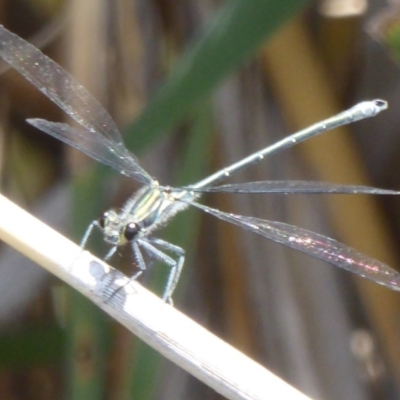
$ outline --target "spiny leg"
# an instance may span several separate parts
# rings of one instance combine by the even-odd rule
[[[132,245],[132,249],[137,262],[138,263],[139,271],[131,277],[129,279],[127,282],[117,289],[112,293],[107,301],[111,301],[115,295],[129,283],[129,282],[134,281],[142,274],[145,269],[146,271],[146,265],[145,263],[139,247],[137,243],[133,241]],[[117,246],[112,247],[106,257],[109,258],[114,254],[117,248]]]
[[[139,271],[130,278],[130,281],[134,281],[142,274],[145,269],[146,271],[146,265],[145,263],[139,247],[137,243],[133,241],[132,246],[132,247],[137,263],[138,263]],[[117,249],[117,246],[113,246],[104,258],[105,261],[107,261],[113,256]]]
[[[158,238],[148,238],[149,242],[175,254],[178,258],[171,270],[168,279],[164,292],[163,297],[165,301],[167,298],[171,305],[172,303],[172,295],[175,290],[179,280],[184,263],[185,257],[185,251],[180,247]]]
[[[171,270],[169,274],[167,283],[164,290],[163,296],[163,300],[173,305],[172,296],[177,284],[183,266],[184,260],[184,250],[177,246],[171,244],[163,240],[159,239],[152,238],[148,238],[146,241],[142,240],[138,240],[138,243],[147,251],[150,256],[159,260],[171,267]],[[178,261],[175,260],[156,247],[151,244],[152,243],[172,252],[178,256]]]
[[[133,242],[132,243],[132,249],[134,253],[137,263],[138,263],[139,271],[130,278],[131,281],[133,281],[137,279],[146,269],[146,265],[144,261],[143,257],[137,242],[135,241]]]

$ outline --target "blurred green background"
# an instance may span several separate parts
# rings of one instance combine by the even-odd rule
[[[394,3],[385,8],[381,1],[319,0],[232,0],[228,1],[112,0],[0,0],[1,23],[39,48],[70,71],[106,107],[122,129],[127,147],[140,158],[142,166],[163,184],[187,185],[297,130],[336,113],[363,99],[382,98],[389,100],[390,109],[373,119],[358,123],[304,143],[240,174],[235,181],[278,179],[324,180],[338,183],[369,184],[390,189],[400,188],[399,170],[398,55],[398,9]],[[400,363],[400,298],[399,294],[201,214],[197,209],[181,214],[158,235],[186,249],[186,265],[174,298],[176,307],[313,398],[318,399],[399,399]],[[82,297],[2,245],[0,259],[0,399],[218,399],[218,395],[150,349]],[[66,117],[30,84],[1,63],[0,102],[0,165],[2,192],[78,242],[90,222],[109,206],[120,207],[139,185],[100,165],[27,125],[24,120],[31,117],[60,121]],[[396,268],[399,264],[397,245],[400,212],[395,198],[364,196],[206,195],[203,202],[228,211],[295,224],[333,237]],[[161,294],[168,270],[164,266],[155,264],[141,282]],[[111,264],[132,276],[135,270],[132,253],[125,248],[113,258]],[[89,248],[102,256],[108,249],[97,236]]]

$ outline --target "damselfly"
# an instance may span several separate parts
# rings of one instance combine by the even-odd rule
[[[400,290],[400,274],[386,265],[328,237],[288,224],[228,213],[197,203],[201,193],[207,192],[260,193],[321,193],[398,194],[400,192],[361,186],[353,186],[301,181],[266,181],[212,186],[216,183],[251,165],[258,163],[268,156],[333,128],[376,115],[388,106],[383,99],[363,102],[341,113],[294,134],[217,172],[195,184],[180,188],[163,186],[140,166],[136,157],[126,149],[117,126],[109,114],[91,94],[60,66],[26,41],[0,26],[0,56],[85,129],[80,131],[66,124],[39,119],[27,119],[30,124],[85,153],[91,157],[140,182],[143,186],[126,203],[121,211],[110,210],[104,213],[98,220],[91,223],[83,237],[81,245],[85,246],[93,228],[97,227],[102,230],[105,241],[112,245],[105,258],[109,259],[119,246],[130,243],[138,266],[138,272],[131,279],[136,279],[146,268],[144,254],[151,259],[161,260],[171,268],[163,296],[170,303],[184,263],[185,253],[183,249],[162,239],[153,236],[154,232],[166,224],[170,218],[190,205],[266,238],[303,252],[396,290]]]

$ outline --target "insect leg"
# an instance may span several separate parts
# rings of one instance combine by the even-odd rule
[[[146,271],[146,265],[144,261],[143,257],[137,242],[133,240],[132,245],[132,249],[137,262],[138,263],[139,271],[130,278],[133,281],[137,279],[143,272],[145,269]]]
[[[94,220],[88,227],[86,230],[84,235],[81,241],[80,246],[83,249],[85,247],[89,237],[91,234],[93,230],[93,228],[98,226],[98,224],[97,220]]]
[[[169,274],[167,283],[164,290],[163,299],[167,301],[172,305],[172,295],[178,283],[184,263],[185,257],[185,251],[180,247],[158,238],[148,238],[149,242],[175,254],[178,258],[171,270],[170,274]]]
[[[105,261],[107,261],[113,256],[117,249],[117,246],[114,246],[110,248],[110,249],[104,258]]]

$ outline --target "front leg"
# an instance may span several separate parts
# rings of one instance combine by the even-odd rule
[[[92,232],[94,227],[98,227],[98,221],[96,220],[94,220],[87,228],[83,237],[80,244],[81,249],[83,250],[87,243],[88,239]]]
[[[81,241],[80,245],[82,252],[92,232],[94,227],[99,227],[98,221],[94,220],[88,227]],[[108,261],[115,253],[117,249],[117,246],[112,246],[105,256],[103,261]]]

